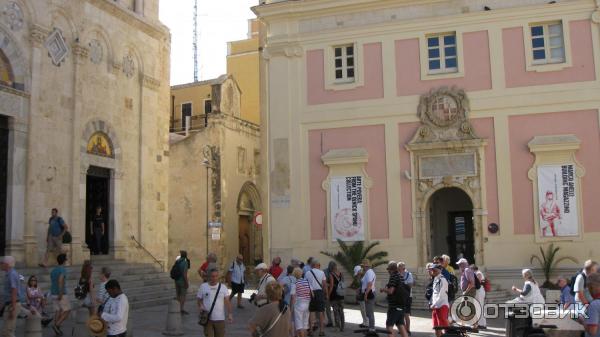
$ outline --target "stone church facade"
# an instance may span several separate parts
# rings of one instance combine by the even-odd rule
[[[56,207],[70,228],[74,240],[68,247],[73,264],[89,257],[90,218],[98,205],[104,209],[107,228],[104,252],[123,259],[151,258],[139,247],[139,243],[158,260],[167,260],[169,82],[169,63],[170,39],[168,29],[158,21],[158,0],[96,0],[66,1],[0,0],[0,166],[0,249],[28,265],[36,265],[46,246],[45,239],[50,210]]]

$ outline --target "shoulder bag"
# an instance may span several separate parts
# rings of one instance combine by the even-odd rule
[[[253,333],[253,337],[261,337],[265,336],[268,332],[272,330],[272,329],[277,323],[280,319],[286,312],[288,308],[288,306],[286,305],[276,318],[269,326],[265,331],[260,331],[260,330],[257,326],[257,330]]]
[[[202,326],[206,326],[213,311],[218,297],[220,292],[221,287],[221,283],[219,283],[215,296],[211,305],[210,311],[207,312],[203,310],[200,313],[198,324]]]

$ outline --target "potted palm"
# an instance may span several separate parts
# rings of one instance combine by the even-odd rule
[[[331,258],[344,268],[352,278],[352,282],[346,288],[345,303],[356,304],[356,291],[360,285],[360,280],[354,276],[353,270],[355,266],[360,265],[364,259],[368,259],[371,263],[373,268],[387,263],[388,261],[384,259],[389,253],[382,251],[374,252],[373,249],[381,242],[375,241],[367,244],[363,241],[358,241],[354,242],[350,245],[338,238],[339,251],[334,253],[323,251],[320,253]]]
[[[532,255],[530,259],[530,263],[533,264],[535,260],[542,270],[544,274],[545,280],[541,287],[542,289],[549,290],[555,290],[559,288],[553,283],[550,280],[551,275],[556,268],[558,264],[564,261],[571,261],[578,265],[578,261],[574,258],[569,256],[558,257],[557,255],[561,247],[555,247],[553,243],[550,243],[545,250],[541,247],[539,248],[540,252],[540,255]]]

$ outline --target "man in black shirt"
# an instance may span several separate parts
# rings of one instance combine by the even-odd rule
[[[92,254],[102,254],[102,239],[105,233],[105,224],[104,217],[102,213],[102,207],[97,205],[95,214],[93,217],[90,225],[91,229],[91,233],[93,237],[94,241],[94,246],[92,250]]]
[[[408,335],[404,325],[404,308],[408,300],[410,294],[406,286],[403,282],[397,268],[397,263],[393,261],[390,261],[387,268],[390,275],[389,280],[385,288],[380,289],[380,292],[387,294],[388,307],[386,323],[386,327],[388,331],[388,337],[395,337],[394,327],[396,325],[402,337],[407,337]]]

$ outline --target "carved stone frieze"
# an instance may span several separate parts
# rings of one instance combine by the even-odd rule
[[[39,25],[35,24],[33,24],[30,29],[30,40],[35,47],[39,47],[43,45],[44,42],[49,34],[49,30]]]
[[[59,66],[64,61],[68,54],[69,49],[61,31],[57,28],[54,29],[45,40],[44,45],[48,51],[48,53],[54,65]]]
[[[23,12],[20,6],[15,2],[11,1],[5,5],[2,11],[2,16],[5,23],[9,26],[11,30],[16,31],[21,30],[24,25],[24,17]]]
[[[146,75],[143,75],[141,79],[141,82],[143,86],[149,89],[153,90],[157,90],[160,86],[161,84],[159,80],[150,76]]]

